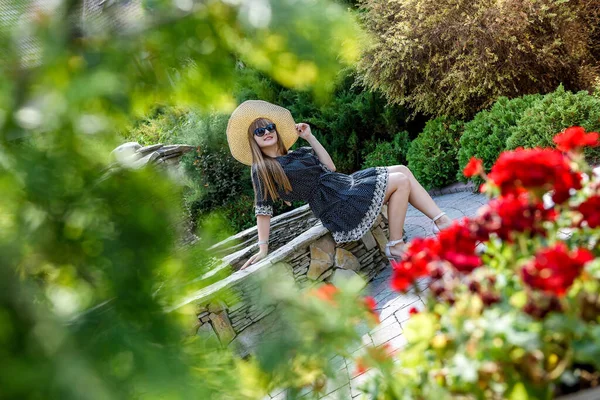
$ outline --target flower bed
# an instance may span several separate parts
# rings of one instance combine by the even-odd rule
[[[420,278],[429,277],[433,280],[427,306],[414,314],[403,328],[408,345],[393,356],[396,360],[376,352],[361,359],[361,368],[372,368],[377,372],[366,387],[369,393],[384,398],[460,398],[509,399],[549,398],[600,385],[600,174],[595,174],[583,158],[582,148],[599,145],[597,133],[585,133],[582,128],[573,127],[554,137],[558,149],[521,149],[502,153],[487,176],[480,160],[472,159],[464,170],[467,176],[479,175],[486,180],[481,191],[495,198],[473,218],[457,221],[433,238],[414,239],[402,261],[395,264],[391,283],[396,290],[407,291]],[[548,193],[552,199],[550,207],[542,199]],[[559,234],[569,229],[569,237]]]

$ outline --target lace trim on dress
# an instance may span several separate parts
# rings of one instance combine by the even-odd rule
[[[388,183],[389,174],[386,167],[375,167],[377,172],[377,179],[372,201],[370,207],[357,227],[349,231],[332,232],[332,235],[336,243],[350,242],[358,240],[370,229],[382,208]]]
[[[273,209],[271,205],[260,205],[255,207],[255,215],[267,215],[272,216],[273,214]]]

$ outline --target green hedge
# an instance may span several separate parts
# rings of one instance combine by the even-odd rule
[[[371,167],[398,165],[407,165],[406,157],[410,144],[410,140],[408,132],[404,131],[395,135],[391,142],[382,142],[377,144],[374,149],[365,156],[362,166],[363,169]]]
[[[459,169],[456,178],[461,181],[467,181],[462,172],[470,158],[474,156],[483,160],[485,168],[489,171],[501,152],[506,149],[506,140],[511,134],[511,128],[516,126],[525,111],[535,102],[543,97],[539,95],[530,95],[510,100],[503,96],[488,110],[480,112],[475,116],[473,120],[465,124],[463,134],[460,140],[460,148],[458,154]]]
[[[411,144],[407,155],[408,165],[418,181],[426,188],[438,187],[442,187],[454,182],[458,168],[458,164],[457,157],[460,137],[464,129],[464,122],[448,117],[439,117],[432,120],[427,123],[423,132]]]
[[[510,129],[511,135],[507,140],[506,149],[514,149],[518,147],[530,148],[538,146],[543,147],[555,147],[552,138],[566,128],[576,125],[584,127],[588,131],[600,131],[600,93],[590,94],[586,91],[574,93],[566,91],[561,85],[557,90],[544,96],[529,107],[523,114],[516,125]],[[586,149],[586,154],[592,161],[600,159],[600,147]]]

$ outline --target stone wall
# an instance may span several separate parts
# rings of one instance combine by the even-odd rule
[[[202,335],[215,336],[225,345],[234,346],[242,356],[248,354],[255,344],[254,338],[270,325],[265,318],[275,315],[276,305],[260,306],[256,301],[260,296],[260,286],[253,277],[261,275],[273,280],[276,271],[284,271],[300,285],[305,286],[324,281],[335,283],[358,275],[369,281],[389,265],[384,250],[388,235],[386,207],[382,210],[371,230],[358,241],[336,245],[330,233],[314,216],[307,205],[271,219],[270,252],[268,257],[244,270],[236,272],[189,296],[173,307],[173,309],[193,304],[196,310],[197,320],[193,331]],[[222,258],[222,265],[205,275],[204,279],[230,264],[236,270],[253,254],[258,250],[256,226],[215,245],[210,249],[216,254],[228,254]]]

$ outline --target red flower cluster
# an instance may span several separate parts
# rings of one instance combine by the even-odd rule
[[[442,259],[448,261],[460,272],[470,272],[482,264],[481,259],[475,254],[475,250],[477,243],[476,239],[469,228],[469,221],[465,219],[461,222],[455,222],[450,227],[443,230],[438,234],[439,248],[438,256]]]
[[[399,291],[404,291],[418,278],[429,275],[428,264],[438,258],[435,255],[438,242],[435,238],[415,238],[409,245],[406,253],[401,262],[392,262],[393,272],[391,283],[392,289]]]
[[[580,227],[584,221],[591,228],[595,228],[600,227],[600,195],[596,195],[591,197],[584,202],[579,205],[576,210],[583,215],[583,220],[579,223]]]
[[[499,187],[502,195],[517,194],[526,190],[539,191],[554,190],[553,201],[558,204],[562,203],[570,197],[569,189],[581,189],[581,175],[571,170],[568,160],[563,153],[556,150],[534,148],[536,149],[519,149],[501,154],[488,176],[491,182]]]
[[[393,272],[391,285],[394,290],[404,291],[418,278],[430,275],[430,266],[433,267],[433,262],[446,261],[452,264],[457,271],[464,272],[469,272],[481,265],[481,259],[475,254],[476,240],[469,226],[469,221],[465,220],[454,224],[439,233],[437,237],[431,238],[416,238],[410,244],[401,262],[392,262]]]
[[[553,138],[554,143],[556,143],[559,150],[566,152],[573,150],[573,151],[577,151],[583,147],[587,146],[594,147],[600,145],[600,142],[598,138],[599,134],[595,132],[586,133],[584,128],[577,126],[567,128],[567,129]]]
[[[574,281],[580,274],[585,264],[595,258],[587,249],[578,249],[573,253],[569,253],[566,245],[561,242],[550,248],[544,249],[536,254],[534,261],[523,267],[521,271],[521,276],[524,282],[530,287],[560,296],[564,295]]]
[[[318,298],[321,300],[334,304],[337,304],[334,298],[338,293],[339,291],[334,285],[330,284],[324,284],[316,289],[312,289],[309,294]]]
[[[546,235],[541,222],[555,220],[557,212],[553,209],[546,210],[541,202],[534,201],[527,193],[518,195],[511,194],[490,201],[486,206],[481,209],[478,216],[475,221],[476,234],[479,240],[487,240],[486,235],[494,233],[503,240],[509,241],[513,241],[515,233],[527,232],[531,236],[538,234]]]
[[[465,167],[463,171],[463,174],[468,178],[473,176],[482,174],[484,171],[483,165],[483,161],[474,157],[471,157],[471,158]]]

